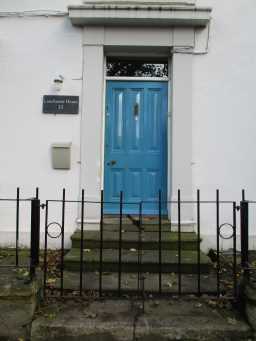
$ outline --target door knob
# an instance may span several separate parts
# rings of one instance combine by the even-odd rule
[[[116,164],[116,160],[112,160],[108,162],[107,165],[112,166],[114,166]]]

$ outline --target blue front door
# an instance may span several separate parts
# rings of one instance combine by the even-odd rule
[[[119,208],[118,204],[120,196],[120,191],[123,191],[125,204],[122,212],[129,214],[138,214],[139,210],[138,203],[142,201],[143,214],[158,214],[158,194],[160,189],[162,192],[162,200],[166,201],[167,197],[167,117],[168,107],[167,102],[168,86],[167,82],[135,81],[108,81],[106,95],[105,161],[104,188],[105,213],[119,213]],[[162,203],[162,212],[167,213],[166,202]]]

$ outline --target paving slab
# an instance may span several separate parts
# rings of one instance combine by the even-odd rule
[[[205,297],[200,300],[191,299],[149,300],[145,303],[145,309],[143,313],[141,301],[117,300],[87,301],[55,301],[47,306],[42,308],[32,325],[31,341],[38,341],[67,340],[74,341],[78,340],[89,341],[167,341],[181,340],[186,341],[244,341],[252,340],[253,335],[250,328],[233,309],[230,305],[220,308],[210,300]]]
[[[134,318],[130,308],[130,304],[128,301],[94,302],[91,303],[82,301],[83,302],[70,301],[72,302],[56,303],[56,302],[42,310],[40,315],[33,321],[31,336],[31,341],[73,340],[104,341],[109,341],[120,340],[124,341],[132,340]]]

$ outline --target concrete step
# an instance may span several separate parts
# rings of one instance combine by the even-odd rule
[[[159,272],[159,255],[158,250],[143,250],[142,253],[141,265],[138,265],[138,252],[135,250],[122,250],[122,272],[136,272],[140,269],[142,272],[155,273]],[[181,260],[180,269],[181,273],[197,273],[198,269],[197,260],[198,255],[196,251],[186,251],[182,250],[181,255]],[[118,250],[114,249],[103,249],[103,258],[102,271],[107,272],[118,272],[119,266],[118,260],[119,256]],[[178,254],[177,250],[173,251],[169,250],[162,250],[162,272],[167,273],[178,272]],[[100,267],[100,253],[99,249],[89,250],[85,249],[83,253],[84,263],[84,271],[99,271]],[[64,259],[64,263],[65,269],[72,271],[80,271],[80,249],[74,248],[67,253]],[[200,252],[200,273],[208,273],[211,267],[211,263],[208,257],[204,253]]]
[[[216,272],[213,268],[209,274],[204,274],[200,275],[200,289],[202,294],[216,295],[217,291]],[[179,291],[178,285],[179,281],[178,274],[172,273],[164,273],[162,276],[162,294],[170,294],[177,295]],[[122,273],[121,278],[121,286],[122,294],[131,293],[138,293],[138,273]],[[181,279],[181,284],[182,294],[187,294],[196,293],[198,290],[198,274],[182,274]],[[147,294],[159,294],[159,273],[143,273],[144,283],[144,292]],[[117,291],[118,289],[118,273],[114,272],[102,272],[102,289],[105,293]],[[75,291],[80,289],[80,278],[79,273],[65,270],[64,273],[63,284],[64,290],[71,290]],[[93,272],[87,272],[83,274],[83,290],[88,291],[92,290],[97,292],[99,289],[99,272],[95,271]],[[228,295],[227,291],[224,285],[220,284],[220,290],[223,294]],[[55,287],[60,288],[60,278],[55,283]],[[233,294],[232,289],[230,294]]]
[[[142,219],[143,224],[158,224],[159,220],[159,219],[158,215],[154,215],[152,216],[148,215],[144,215]],[[120,218],[118,214],[116,215],[104,215],[104,223],[107,224],[119,224]],[[122,220],[123,223],[126,224],[131,224],[133,220],[134,221],[139,221],[139,216],[135,214],[131,215],[123,215]],[[170,221],[167,216],[163,216],[162,214],[161,219],[161,221],[163,225],[166,224],[170,224]]]
[[[135,225],[139,223],[139,215],[122,215],[122,221],[123,229],[136,232],[138,229]],[[117,230],[119,227],[120,219],[120,215],[107,215],[105,214],[103,218],[104,231],[107,230]],[[141,223],[144,229],[158,230],[159,223],[159,219],[158,215],[153,216],[143,215]],[[162,231],[175,232],[179,231],[179,226],[178,221],[168,219],[168,217],[163,215],[161,218]],[[182,232],[194,232],[196,227],[196,221],[188,221],[182,220],[180,223],[180,228]],[[89,222],[85,220],[84,223],[84,229],[91,230],[96,230],[100,228],[100,222]],[[77,227],[81,230],[81,221],[79,218],[77,221]]]
[[[141,225],[141,228],[146,231],[158,231],[159,229],[159,225],[158,221],[144,221],[144,219]],[[109,220],[105,221],[104,219],[103,230],[106,231],[118,231],[119,229],[119,219],[118,221],[116,220],[112,222],[112,220]],[[171,232],[177,232],[177,223],[172,223],[168,220],[162,221],[161,228],[162,231]],[[134,224],[130,221],[126,219],[122,221],[122,229],[126,231],[130,231],[137,232],[138,230],[138,225]],[[183,226],[181,226],[181,230],[182,232],[193,232],[194,230],[195,229],[187,231],[187,229],[183,231]],[[182,224],[188,228],[192,228],[192,224]]]
[[[142,234],[142,249],[147,250],[155,250],[159,248],[159,233],[156,227],[150,225]],[[122,227],[122,248],[125,249],[138,248],[138,242],[139,236],[138,229],[134,231],[134,226],[128,225]],[[119,231],[116,225],[114,230],[113,226],[109,229],[108,227],[104,229],[103,236],[103,248],[108,249],[115,249],[119,248]],[[178,250],[178,233],[163,230],[161,240],[162,238],[161,246],[163,250]],[[84,231],[83,240],[83,249],[95,249],[100,248],[100,231]],[[198,243],[196,233],[186,232],[181,234],[181,250],[197,250]],[[77,230],[71,237],[72,243],[72,248],[80,248],[81,242],[81,231]]]

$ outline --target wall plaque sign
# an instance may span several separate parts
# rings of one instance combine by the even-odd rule
[[[43,113],[48,114],[78,114],[79,108],[79,96],[64,96],[50,95],[46,95],[44,96],[43,97]]]

